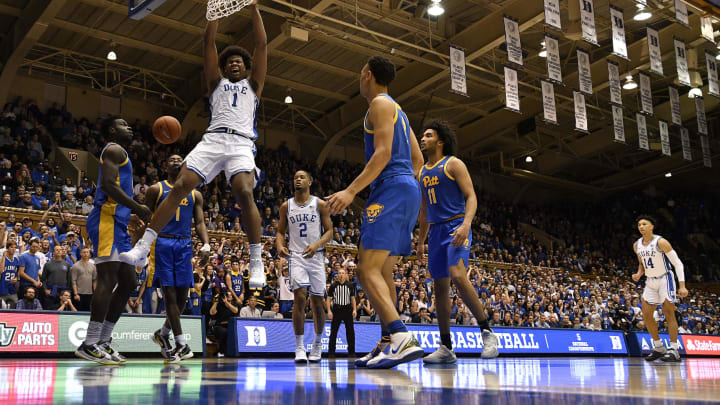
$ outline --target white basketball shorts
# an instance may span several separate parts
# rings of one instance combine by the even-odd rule
[[[204,184],[211,182],[221,171],[225,172],[226,179],[229,183],[235,174],[253,172],[256,167],[254,158],[256,153],[256,148],[253,141],[241,135],[222,133],[206,133],[201,140],[185,158],[186,167],[198,174],[202,179]]]
[[[324,252],[320,251],[310,258],[303,257],[302,253],[290,252],[289,265],[290,287],[291,291],[300,288],[307,288],[310,294],[314,296],[325,297],[326,282],[325,259]]]
[[[667,300],[672,303],[676,303],[676,288],[673,272],[669,272],[662,276],[654,278],[648,277],[646,278],[645,287],[643,294],[643,299],[648,303],[652,305],[662,305]]]

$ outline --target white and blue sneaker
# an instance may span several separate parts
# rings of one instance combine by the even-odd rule
[[[266,286],[266,279],[264,265],[263,260],[259,258],[257,259],[250,259],[249,274],[250,272],[249,283],[249,288],[262,288]]]
[[[358,359],[356,359],[354,363],[356,367],[361,368],[367,367],[367,363],[372,359],[379,355],[382,351],[383,352],[390,343],[389,341],[385,341],[381,340],[380,342],[377,342],[377,346],[370,352],[364,356]]]
[[[145,243],[141,238],[130,251],[122,253],[119,256],[120,261],[124,263],[129,264],[135,267],[145,267],[148,263],[148,257],[150,250],[150,246]]]
[[[484,330],[482,333],[483,346],[483,350],[481,354],[481,358],[494,358],[498,357],[499,353],[497,348],[498,344],[498,339],[496,335],[492,331],[488,330]]]
[[[410,332],[400,332],[392,335],[390,344],[386,347],[384,351],[367,363],[367,367],[371,369],[385,369],[394,367],[400,364],[412,361],[423,357],[424,351],[420,346],[414,335]]]

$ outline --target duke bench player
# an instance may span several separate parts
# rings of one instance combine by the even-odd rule
[[[333,228],[328,207],[326,202],[310,194],[312,178],[308,172],[301,170],[294,174],[294,197],[283,203],[280,209],[280,218],[276,240],[278,254],[288,257],[291,289],[294,295],[293,322],[296,344],[295,362],[317,362],[321,360],[322,348],[321,342],[325,320],[325,298],[326,279],[324,247],[331,239]],[[308,357],[304,342],[304,332],[306,297],[309,290],[315,330],[315,337]],[[288,247],[285,243],[286,231],[289,235]]]
[[[631,276],[634,281],[638,282],[644,273],[646,277],[645,287],[642,297],[642,305],[643,319],[653,339],[653,351],[645,358],[649,361],[653,361],[659,358],[667,362],[677,362],[681,361],[678,349],[678,324],[675,315],[676,296],[684,297],[689,294],[685,287],[684,266],[668,241],[659,235],[654,234],[655,219],[651,216],[643,215],[636,219],[639,233],[643,236],[634,243],[633,248],[639,260],[638,272]],[[653,316],[654,311],[657,306],[662,306],[670,338],[671,349],[667,351],[659,337],[658,325]],[[681,287],[676,291],[673,267]]]

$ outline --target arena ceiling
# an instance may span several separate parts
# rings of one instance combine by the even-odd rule
[[[606,59],[611,52],[608,0],[595,0],[596,18],[600,47],[580,41],[577,0],[561,0],[563,33],[559,35],[564,85],[555,87],[559,125],[543,124],[540,82],[547,72],[545,59],[538,56],[545,31],[543,5],[541,0],[443,0],[444,15],[428,18],[429,0],[416,1],[398,0],[260,0],[268,38],[269,68],[260,117],[262,125],[305,133],[327,146],[319,159],[336,144],[362,144],[362,119],[367,105],[358,92],[358,72],[370,55],[382,54],[392,59],[399,71],[390,90],[408,114],[417,132],[426,117],[447,118],[457,129],[461,154],[477,169],[590,193],[599,193],[623,188],[662,176],[665,172],[686,173],[689,181],[717,184],[718,170],[702,168],[700,142],[696,132],[694,103],[687,96],[688,88],[681,89],[683,119],[691,134],[694,161],[683,162],[678,130],[671,133],[672,157],[661,157],[656,119],[648,120],[652,152],[638,151],[634,117],[637,110],[637,91],[623,91],[627,145],[613,142]],[[203,92],[201,44],[205,23],[205,0],[170,0],[140,22],[128,19],[127,0],[0,0],[0,60],[3,66],[0,89],[14,76],[5,70],[56,80],[62,80],[119,94],[141,97],[192,114],[201,110]],[[629,61],[619,61],[621,76],[649,69],[645,25],[659,29],[666,77],[652,76],[655,116],[669,120],[667,86],[673,83],[675,68],[672,37],[682,38],[700,57],[698,70],[708,91],[702,52],[716,48],[700,37],[698,13],[691,13],[691,30],[673,22],[672,1],[647,0],[654,16],[646,22],[633,21],[636,0],[612,0],[613,5],[624,9]],[[521,115],[504,109],[503,65],[508,62],[504,47],[503,14],[519,20],[525,63],[520,72]],[[578,48],[590,51],[594,96],[587,98],[590,132],[586,134],[574,130],[572,91],[578,84],[576,53]],[[220,21],[219,49],[234,42],[252,48],[251,28],[247,10]],[[448,44],[459,45],[466,50],[468,98],[450,92]],[[704,99],[711,128],[711,148],[718,167],[718,99],[708,96]],[[291,36],[291,26],[308,32],[307,42]],[[111,63],[104,58],[114,42],[118,60]],[[289,93],[295,102],[289,106],[283,102]],[[524,163],[528,154],[534,162]]]

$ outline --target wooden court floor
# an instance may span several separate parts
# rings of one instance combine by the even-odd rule
[[[324,360],[318,364],[296,366],[291,359],[191,359],[179,365],[165,365],[160,359],[130,359],[126,365],[118,367],[98,366],[77,360],[0,359],[0,404],[31,403],[206,404],[418,404],[465,405],[495,403],[530,404],[570,404],[603,403],[622,404],[691,403],[720,401],[720,359],[685,358],[681,364],[647,363],[639,358],[501,358],[490,360],[463,357],[453,366],[427,366],[418,361],[389,370],[356,369],[347,359]]]

